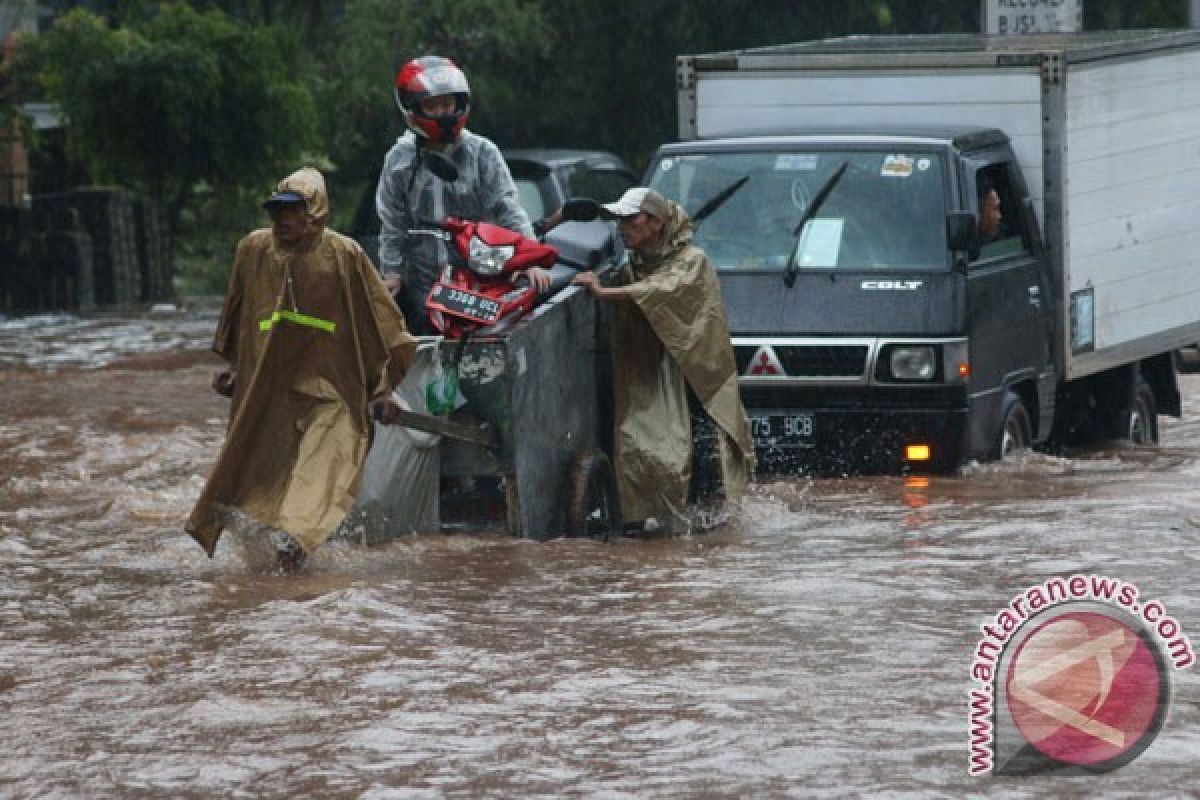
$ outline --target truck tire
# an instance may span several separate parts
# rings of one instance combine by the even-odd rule
[[[602,541],[611,541],[619,535],[621,522],[614,470],[608,457],[601,450],[589,450],[577,455],[572,466],[567,507],[567,535],[576,538],[592,538]]]
[[[1136,446],[1150,446],[1158,443],[1157,407],[1152,388],[1140,376],[1134,389],[1132,406],[1121,413],[1119,433],[1121,438],[1127,440]]]
[[[1032,444],[1032,428],[1027,410],[1019,395],[1012,391],[1006,391],[1003,407],[1002,424],[993,451],[993,460],[1010,460],[1017,452],[1030,448]]]

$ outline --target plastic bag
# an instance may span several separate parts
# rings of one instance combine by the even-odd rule
[[[440,527],[439,498],[440,471],[439,444],[441,436],[398,425],[383,425],[374,422],[374,437],[365,463],[358,498],[339,529],[338,536],[368,545],[381,544],[412,533],[435,531]],[[401,409],[427,414],[432,413],[427,398],[432,395],[430,386],[444,383],[446,379],[438,354],[438,339],[422,339],[407,374],[391,396]]]
[[[427,412],[434,415],[443,415],[462,407],[466,402],[459,390],[458,377],[456,371],[443,369],[439,362],[425,386],[425,401]]]

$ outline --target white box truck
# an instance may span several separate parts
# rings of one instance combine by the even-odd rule
[[[693,213],[709,204],[693,235],[718,267],[760,462],[766,470],[953,470],[969,460],[997,459],[1026,446],[1056,447],[1084,438],[1120,437],[1142,445],[1158,441],[1157,415],[1182,411],[1172,353],[1200,338],[1200,32],[1134,31],[1013,37],[970,35],[844,38],[677,58],[679,141],[657,149],[645,180]]]

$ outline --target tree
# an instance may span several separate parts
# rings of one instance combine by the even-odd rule
[[[465,70],[473,92],[470,127],[503,142],[511,142],[516,131],[537,126],[549,110],[536,108],[530,90],[546,77],[540,69],[550,53],[540,3],[529,0],[459,0],[449,3],[420,0],[348,0],[330,35],[314,54],[321,68],[309,73],[322,113],[322,133],[331,161],[343,168],[342,180],[374,179],[385,152],[399,130],[398,117],[392,94],[396,72],[408,59],[435,53],[452,59]]]
[[[115,27],[83,8],[70,11],[40,36],[23,39],[18,48],[18,73],[24,77],[26,94],[59,103],[69,123],[68,148],[96,181],[119,184],[142,192],[163,204],[173,229],[197,187],[206,185],[230,193],[251,185],[263,190],[267,182],[294,168],[303,150],[315,140],[316,110],[307,87],[293,78],[286,56],[288,40],[279,29],[238,25],[218,11],[198,12],[182,2],[154,6],[135,23]]]
[[[852,33],[891,32],[890,4],[881,0],[846,0],[836,3],[800,3],[793,0],[759,0],[748,7],[723,0],[654,0],[616,5],[600,0],[557,0],[544,6],[555,49],[543,79],[535,84],[540,108],[554,110],[553,114],[542,113],[541,125],[530,132],[554,143],[569,143],[615,150],[636,163],[658,143],[676,136],[675,108],[676,55],[765,46]]]

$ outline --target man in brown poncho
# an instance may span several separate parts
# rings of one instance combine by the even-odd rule
[[[184,527],[212,555],[224,524],[222,509],[237,509],[273,531],[286,546],[280,556],[282,566],[293,566],[326,540],[352,505],[369,443],[368,402],[385,394],[404,375],[417,344],[367,256],[355,241],[325,228],[329,209],[323,176],[315,169],[304,168],[284,179],[264,206],[272,217],[272,228],[253,231],[239,243],[213,347],[232,367],[214,377],[214,389],[233,398],[227,435],[211,476]]]
[[[727,501],[736,500],[743,492],[755,461],[748,421],[738,393],[736,366],[717,276],[704,252],[691,244],[692,223],[682,208],[652,190],[640,187],[628,190],[619,201],[603,206],[607,217],[619,219],[619,230],[631,256],[619,286],[603,287],[594,273],[581,273],[574,280],[600,298],[613,301],[612,344],[614,367],[614,444],[619,497],[626,524],[644,524],[651,519],[674,530],[689,530],[686,507],[693,466],[693,445],[688,388],[717,427],[722,484]]]

